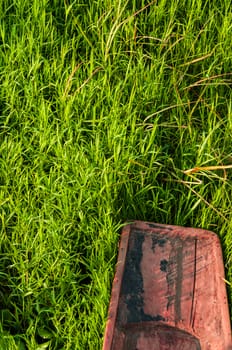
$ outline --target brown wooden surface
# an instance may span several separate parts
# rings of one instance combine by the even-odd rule
[[[227,350],[231,349],[231,332],[227,298],[224,277],[224,267],[219,239],[214,233],[204,230],[136,221],[132,224],[125,226],[122,232],[117,265],[112,291],[108,317],[104,340],[103,350]]]

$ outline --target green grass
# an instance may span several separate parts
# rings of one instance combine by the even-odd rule
[[[4,350],[81,349],[92,350],[101,349],[115,263],[120,229],[127,219],[136,219],[203,228],[215,231],[221,239],[224,255],[229,301],[232,295],[232,207],[232,170],[202,171],[190,176],[184,175],[183,170],[201,166],[232,164],[231,138],[232,132],[232,97],[231,84],[232,50],[231,46],[232,18],[229,0],[159,1],[138,1],[104,0],[100,1],[44,0],[1,0],[0,5],[0,261],[0,347]]]

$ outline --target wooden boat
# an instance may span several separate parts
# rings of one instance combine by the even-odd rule
[[[135,221],[125,226],[122,231],[115,277],[113,283],[112,291],[104,340],[103,350],[227,350],[232,349],[231,342],[231,330],[224,274],[224,268],[220,242],[215,234],[206,230]]]

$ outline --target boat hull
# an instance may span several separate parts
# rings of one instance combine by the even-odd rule
[[[204,230],[136,221],[125,226],[122,231],[115,277],[113,284],[108,318],[104,340],[103,350],[204,350],[231,350],[231,330],[224,274],[224,268],[221,248],[219,239],[214,233]]]

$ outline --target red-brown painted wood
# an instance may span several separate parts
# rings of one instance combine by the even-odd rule
[[[135,221],[131,224],[125,226],[122,232],[115,277],[113,283],[111,298],[104,340],[103,350],[231,350],[231,331],[226,290],[224,279],[224,268],[220,242],[215,234],[206,230]]]

